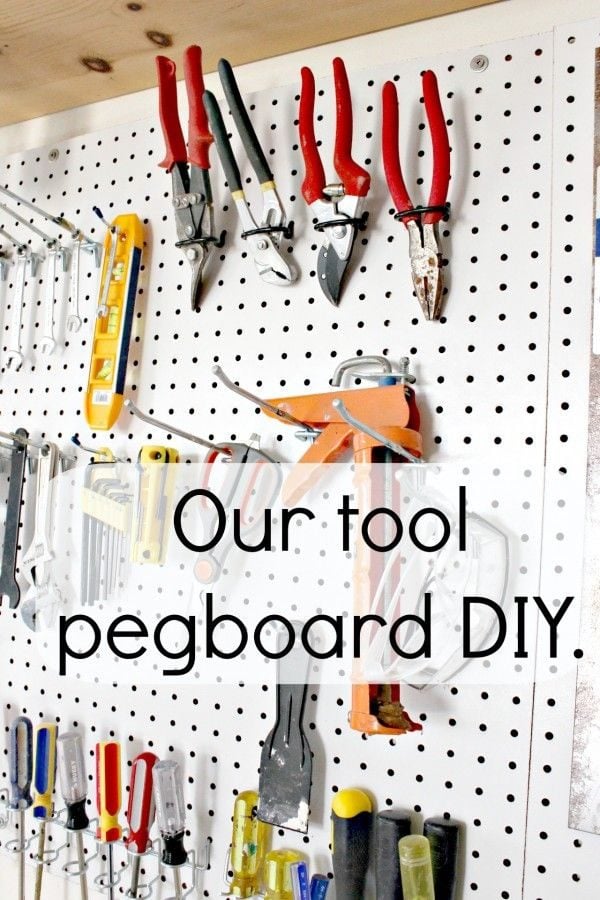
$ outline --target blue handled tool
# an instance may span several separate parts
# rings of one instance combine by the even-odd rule
[[[25,900],[25,845],[24,836],[25,810],[31,806],[32,802],[30,791],[32,775],[32,723],[26,716],[18,716],[11,725],[9,739],[9,765],[10,793],[9,808],[18,811],[19,847],[19,900]]]
[[[35,900],[40,900],[41,894],[46,832],[46,821],[52,817],[53,807],[53,799],[56,771],[56,754],[57,728],[56,724],[50,723],[42,723],[36,727],[35,742],[35,757],[33,814],[34,818],[39,820],[39,829],[35,892]]]
[[[290,866],[290,870],[293,894],[294,900],[310,900],[309,893],[308,868],[305,861],[294,862]]]
[[[310,900],[324,900],[328,891],[329,885],[329,880],[326,875],[316,874],[311,878],[310,891]]]

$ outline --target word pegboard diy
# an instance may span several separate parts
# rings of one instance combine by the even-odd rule
[[[585,403],[591,282],[593,48],[600,38],[598,22],[478,49],[357,71],[347,57],[354,111],[354,157],[372,171],[368,230],[359,236],[340,307],[331,306],[320,291],[316,273],[317,238],[299,190],[304,172],[297,134],[298,87],[283,87],[247,97],[253,123],[275,173],[280,195],[297,227],[292,252],[301,278],[284,290],[262,283],[239,235],[239,222],[214,152],[212,156],[217,229],[227,229],[227,245],[210,260],[201,313],[189,309],[190,267],[176,248],[169,178],[157,165],[164,151],[157,117],[4,159],[1,178],[12,190],[80,224],[86,233],[102,234],[90,210],[97,204],[107,218],[134,211],[146,222],[146,242],[127,377],[130,394],[147,413],[212,440],[243,440],[260,431],[262,447],[278,458],[294,460],[301,452],[290,428],[278,427],[216,383],[210,368],[216,363],[248,390],[267,396],[325,391],[337,362],[354,355],[410,356],[422,415],[426,457],[432,461],[490,458],[491,479],[498,458],[519,462],[511,495],[485,498],[487,517],[509,512],[519,538],[542,553],[543,568],[518,572],[520,593],[563,596],[578,591],[585,456]],[[589,898],[595,889],[596,840],[567,832],[567,815],[574,680],[541,686],[437,687],[425,692],[404,688],[405,704],[423,724],[423,732],[391,739],[364,736],[348,729],[349,690],[317,685],[309,689],[306,719],[314,760],[311,822],[308,837],[280,831],[273,844],[306,850],[316,871],[330,871],[328,810],[333,789],[347,785],[371,791],[379,808],[398,806],[414,810],[415,825],[428,816],[447,813],[465,824],[462,854],[464,897]],[[82,730],[90,760],[95,740],[115,737],[129,760],[145,748],[180,761],[185,774],[190,848],[210,838],[211,868],[200,877],[200,896],[219,897],[230,836],[234,791],[257,787],[260,747],[275,714],[274,685],[150,687],[132,684],[130,690],[57,677],[45,670],[19,614],[2,609],[4,725],[20,713]],[[59,329],[61,349],[48,358],[37,347],[43,274],[27,284],[25,313],[27,358],[21,372],[0,375],[1,428],[23,426],[64,446],[75,431],[87,445],[109,444],[118,455],[134,458],[141,442],[167,440],[124,412],[111,435],[89,433],[81,412],[96,299],[96,275],[86,259],[85,325],[76,336]],[[427,66],[436,71],[452,147],[449,223],[440,228],[448,290],[440,323],[426,323],[412,294],[406,232],[394,218],[380,159],[381,86],[390,77],[399,91],[402,157],[414,202],[427,201],[432,154],[421,101],[421,70]],[[316,129],[328,178],[333,180],[332,143],[335,106],[332,77],[317,82]],[[258,204],[260,192],[232,128],[249,201]],[[14,285],[10,268],[1,304],[6,328]],[[185,458],[198,459],[193,446],[174,439]]]

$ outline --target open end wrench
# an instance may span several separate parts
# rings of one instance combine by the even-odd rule
[[[67,316],[66,323],[66,327],[68,331],[74,333],[80,330],[82,323],[79,311],[79,278],[80,264],[81,244],[81,240],[74,240],[72,250],[71,274],[70,281],[70,294],[69,301],[72,307],[72,312]]]
[[[52,354],[56,347],[56,341],[54,335],[54,314],[57,260],[60,253],[59,249],[55,246],[49,246],[47,254],[47,264],[45,278],[45,289],[43,313],[43,333],[40,343],[41,352],[45,354]]]
[[[59,456],[58,449],[55,444],[47,443],[42,450],[38,462],[36,490],[35,519],[33,540],[22,558],[22,566],[23,574],[30,583],[37,588],[47,585],[50,577],[50,564],[54,555],[52,551],[51,540],[53,517],[53,480],[57,472]]]
[[[1,566],[0,573],[0,604],[5,596],[9,602],[9,608],[14,609],[18,606],[20,599],[20,591],[16,578],[16,566],[23,480],[27,455],[26,445],[15,442],[11,457],[8,497],[7,501]],[[17,429],[16,436],[24,438],[28,438],[28,432],[24,429]]]
[[[34,254],[30,254],[26,247],[19,247],[17,251],[15,286],[13,294],[10,325],[6,355],[6,367],[13,371],[17,371],[21,368],[24,358],[21,347],[21,340],[22,318],[25,289],[26,271],[29,263],[33,275],[37,267],[37,258]]]

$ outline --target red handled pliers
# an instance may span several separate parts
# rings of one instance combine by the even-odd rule
[[[450,149],[447,129],[440,99],[436,76],[433,71],[429,70],[422,74],[422,84],[425,109],[431,135],[433,152],[433,169],[431,189],[427,206],[414,206],[410,198],[401,169],[398,142],[398,99],[394,82],[387,81],[383,88],[383,114],[382,143],[384,168],[389,189],[397,210],[396,217],[404,223],[409,232],[409,250],[413,283],[417,298],[427,320],[439,319],[443,287],[441,268],[442,258],[436,235],[436,225],[448,212],[447,195],[450,176]]]
[[[363,210],[364,201],[370,189],[370,174],[352,159],[352,104],[347,74],[342,58],[334,58],[333,63],[336,103],[336,126],[334,156],[334,167],[341,183],[327,184],[323,166],[318,149],[314,129],[315,80],[312,71],[304,66],[301,71],[302,84],[299,113],[299,136],[305,167],[305,176],[302,186],[302,194],[314,215],[314,227],[323,234],[324,239],[318,255],[317,271],[320,285],[331,303],[338,306],[343,278],[350,259],[357,231],[365,228],[368,213]]]
[[[204,91],[201,50],[200,46],[192,45],[184,52],[184,68],[189,107],[188,138],[187,149],[178,116],[176,70],[175,62],[164,56],[156,56],[159,90],[159,112],[166,148],[166,157],[160,164],[172,175],[172,196],[178,240],[176,245],[182,249],[192,268],[191,302],[192,310],[199,311],[202,291],[202,274],[213,246],[222,246],[224,233],[218,239],[214,234],[214,213],[209,168],[209,147],[212,140],[202,100]]]

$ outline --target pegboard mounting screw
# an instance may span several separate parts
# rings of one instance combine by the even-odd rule
[[[59,157],[59,150],[56,148],[52,148],[48,153],[48,159],[51,161],[56,161]]]
[[[472,70],[480,72],[484,71],[488,68],[489,64],[489,58],[482,54],[478,54],[471,59],[470,66]]]

